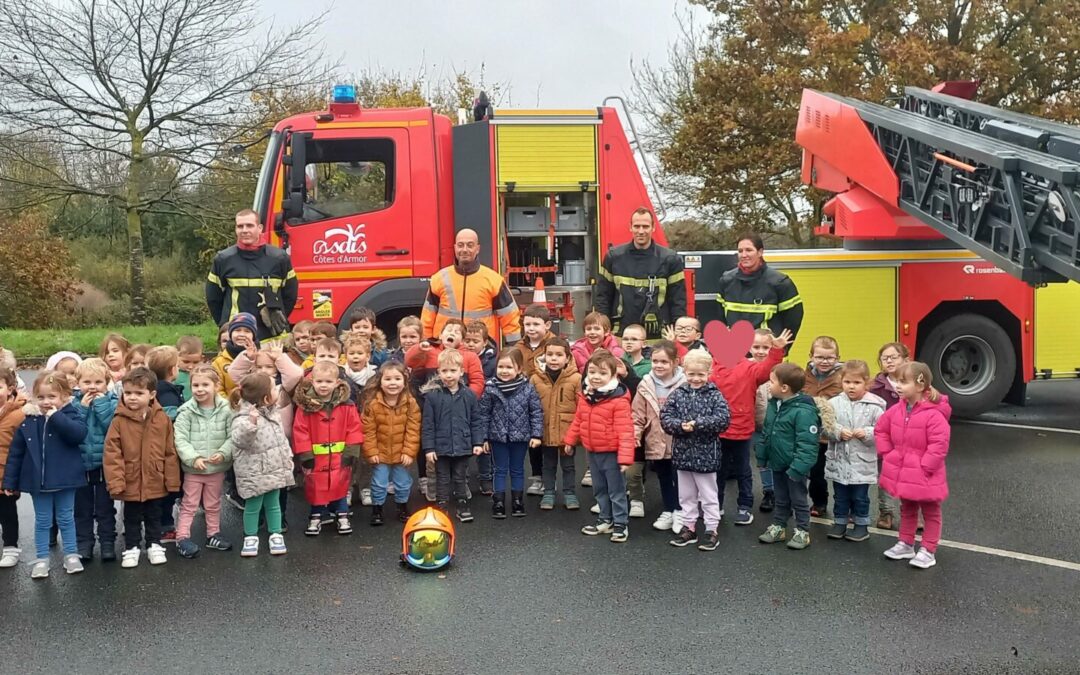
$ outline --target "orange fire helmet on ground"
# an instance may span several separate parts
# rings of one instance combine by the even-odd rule
[[[453,557],[455,533],[452,521],[444,512],[433,507],[426,507],[413,514],[405,524],[402,536],[401,562],[416,569],[427,571],[441,569],[450,563]]]

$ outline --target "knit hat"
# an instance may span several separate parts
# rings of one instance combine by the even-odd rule
[[[77,354],[71,351],[60,351],[49,357],[46,364],[46,370],[55,370],[57,365],[62,361],[66,359],[73,359],[77,364],[81,364],[83,359]]]
[[[242,312],[236,314],[230,321],[228,330],[230,342],[233,338],[232,335],[235,330],[239,328],[246,328],[251,331],[253,337],[257,340],[258,328],[256,319],[251,313]]]

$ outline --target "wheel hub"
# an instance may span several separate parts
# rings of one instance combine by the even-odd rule
[[[961,395],[974,395],[980,393],[993,381],[996,374],[996,361],[993,350],[987,341],[981,337],[973,335],[963,335],[955,338],[946,345],[942,353],[939,365],[939,371],[944,382],[950,390]]]

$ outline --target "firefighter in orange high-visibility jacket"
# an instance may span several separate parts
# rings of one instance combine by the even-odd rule
[[[424,340],[437,337],[448,319],[457,318],[467,323],[472,320],[482,320],[486,325],[490,336],[501,336],[503,344],[513,344],[521,340],[519,309],[502,276],[494,270],[481,264],[478,259],[480,248],[477,233],[469,228],[457,232],[455,243],[455,264],[441,270],[431,277],[429,289],[421,315]]]

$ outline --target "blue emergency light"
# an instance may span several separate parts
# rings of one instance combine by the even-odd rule
[[[342,103],[347,104],[356,103],[357,100],[356,89],[354,85],[335,85],[333,89],[332,98],[332,103]]]

